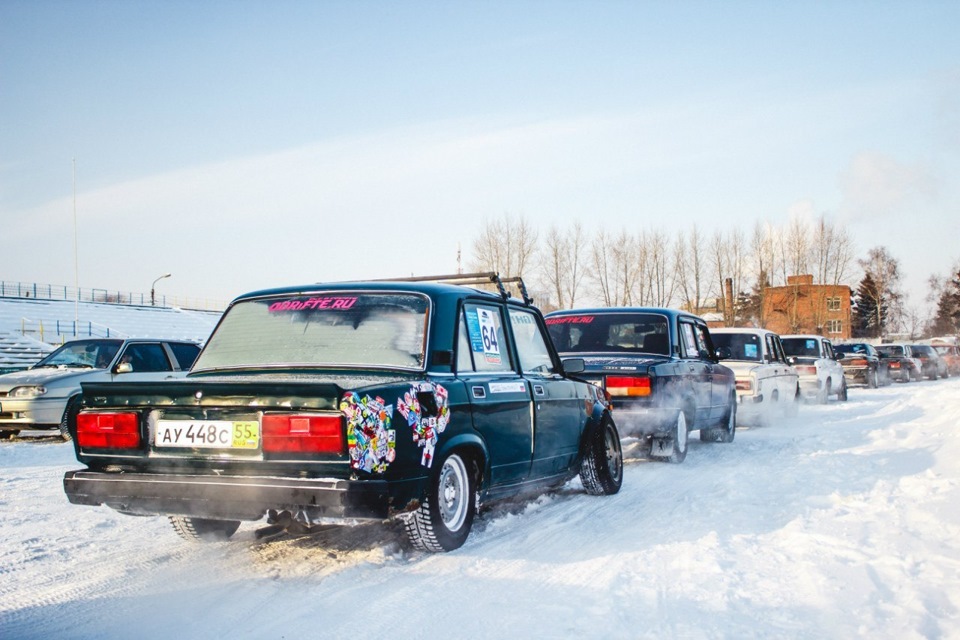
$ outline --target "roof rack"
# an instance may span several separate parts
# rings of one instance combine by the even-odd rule
[[[399,278],[378,279],[381,281],[392,282],[446,282],[459,285],[494,284],[502,298],[505,300],[512,297],[503,284],[516,284],[525,305],[533,304],[533,298],[529,296],[521,276],[503,278],[496,272],[477,272],[477,273],[424,276],[414,276]]]

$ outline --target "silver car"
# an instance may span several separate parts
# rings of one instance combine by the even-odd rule
[[[145,339],[83,339],[66,343],[27,370],[0,375],[0,439],[7,439],[17,435],[22,430],[58,430],[65,439],[71,439],[66,427],[68,412],[78,410],[82,382],[104,382],[135,374],[137,380],[161,379],[189,369],[201,349],[194,342]]]

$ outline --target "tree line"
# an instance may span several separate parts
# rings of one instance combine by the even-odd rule
[[[485,221],[473,243],[469,266],[474,271],[495,271],[505,275],[522,275],[540,307],[545,310],[583,306],[634,306],[681,307],[697,314],[715,310],[723,314],[726,326],[765,326],[763,299],[767,288],[787,285],[789,275],[811,275],[815,285],[849,285],[857,269],[863,274],[853,293],[852,333],[858,337],[883,337],[895,332],[912,335],[960,335],[960,265],[952,278],[929,278],[937,313],[928,319],[906,304],[899,262],[885,247],[874,247],[860,259],[847,228],[822,216],[811,221],[796,216],[782,226],[757,221],[748,234],[739,228],[707,234],[695,225],[671,234],[658,228],[612,230],[602,226],[590,232],[579,220],[564,226],[553,224],[543,233],[523,216],[506,215]]]

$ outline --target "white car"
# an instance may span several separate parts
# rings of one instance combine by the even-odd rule
[[[29,369],[0,375],[0,440],[15,437],[22,430],[58,430],[65,439],[72,437],[67,428],[68,413],[78,411],[80,406],[81,382],[103,382],[119,379],[151,380],[160,379],[187,371],[200,351],[198,344],[185,341],[142,339],[119,339],[107,338],[75,340],[64,344]]]
[[[775,415],[794,415],[801,397],[798,373],[787,361],[780,338],[776,333],[764,329],[746,328],[711,328],[711,336],[724,365],[734,370],[739,408],[737,415],[738,421],[767,423]]]
[[[798,373],[800,386],[804,398],[822,404],[826,403],[831,395],[835,395],[839,401],[847,401],[847,388],[843,368],[830,340],[822,336],[810,334],[802,335],[786,335],[781,337],[784,352]]]

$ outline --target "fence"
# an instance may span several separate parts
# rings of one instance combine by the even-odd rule
[[[152,300],[150,293],[124,292],[95,288],[76,288],[58,285],[0,281],[0,297],[23,298],[33,298],[47,300],[59,300],[103,303],[136,306],[178,307],[183,309],[205,311],[223,311],[226,307],[226,301],[218,300],[158,295]]]

